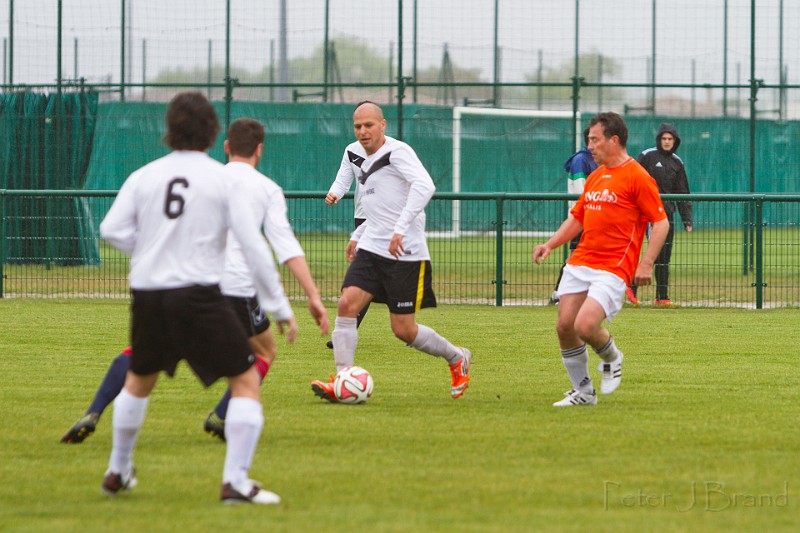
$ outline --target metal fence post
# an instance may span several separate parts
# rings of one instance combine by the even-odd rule
[[[504,268],[503,270],[504,258],[503,250],[504,242],[503,238],[504,214],[504,200],[502,196],[498,196],[496,199],[496,271],[494,282],[496,286],[496,306],[501,307],[503,304],[503,285],[507,282],[504,278]]]
[[[5,205],[6,193],[5,189],[0,189],[0,298],[4,298],[4,282],[5,278],[4,269],[4,264],[6,260],[6,256],[5,251],[6,247],[5,226]]]
[[[751,217],[752,210],[751,203],[746,202],[742,204],[743,208],[742,235],[742,275],[747,276],[750,270],[750,262],[749,260],[752,241],[750,237]]]
[[[763,207],[763,196],[754,199],[754,206],[755,218],[754,222],[755,228],[755,281],[754,285],[756,289],[756,309],[763,309],[763,289],[766,285],[763,281]]]

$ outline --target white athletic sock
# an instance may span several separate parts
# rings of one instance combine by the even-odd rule
[[[337,316],[334,324],[335,326],[331,336],[333,344],[334,358],[337,371],[339,371],[354,364],[355,351],[358,343],[357,322],[357,318],[341,317]]]
[[[598,350],[593,348],[595,352],[604,362],[614,362],[618,360],[621,354],[619,350],[616,346],[612,335],[606,344],[602,348]]]
[[[451,366],[463,358],[463,353],[461,349],[457,348],[433,329],[423,325],[418,325],[418,333],[416,337],[412,342],[410,346],[426,353],[446,359]]]
[[[588,351],[585,344],[578,347],[565,350],[561,349],[562,360],[571,381],[574,390],[587,393],[591,393],[593,389],[588,367]]]
[[[113,445],[108,468],[109,472],[119,473],[124,476],[129,474],[133,466],[133,449],[140,430],[143,424],[148,403],[148,397],[140,398],[133,395],[123,388],[114,401],[112,422],[113,430]]]
[[[254,399],[245,397],[234,397],[230,400],[225,423],[225,435],[227,444],[223,475],[223,483],[239,484],[247,480],[249,471],[261,433],[264,423],[262,408],[260,402]]]

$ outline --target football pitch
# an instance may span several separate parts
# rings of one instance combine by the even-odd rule
[[[218,500],[225,446],[202,432],[203,421],[225,388],[221,382],[205,390],[183,363],[174,379],[162,378],[154,392],[134,456],[140,484],[132,492],[108,499],[99,489],[111,447],[111,407],[102,417],[96,433],[80,445],[59,444],[62,433],[83,414],[110,361],[127,345],[128,304],[125,300],[0,299],[0,397],[4,412],[0,446],[0,532],[131,531],[794,531],[800,518],[800,468],[798,414],[800,399],[798,310],[685,309],[625,308],[610,327],[625,357],[622,387],[593,407],[552,408],[570,386],[557,349],[554,307],[445,306],[420,312],[418,320],[474,352],[471,386],[460,400],[451,400],[446,363],[406,347],[391,336],[385,306],[373,306],[362,325],[356,362],[372,372],[376,389],[369,403],[356,406],[330,405],[313,396],[308,384],[333,370],[332,356],[301,303],[294,306],[302,329],[296,345],[279,340],[279,356],[264,385],[265,426],[250,475],[283,497],[281,505],[225,507]],[[592,353],[589,368],[599,388],[598,358]]]

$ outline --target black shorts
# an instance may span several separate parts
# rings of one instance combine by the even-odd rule
[[[256,297],[240,297],[225,295],[233,310],[236,316],[239,319],[249,338],[265,331],[270,327],[270,321],[266,313],[261,307]]]
[[[386,304],[392,314],[413,314],[419,309],[436,306],[436,299],[432,289],[431,265],[429,260],[410,262],[384,258],[368,251],[358,250],[346,273],[342,287],[355,286],[373,295],[373,301]]]
[[[209,386],[221,377],[229,377],[238,375],[249,369],[255,361],[245,330],[218,287],[214,285],[150,291],[132,290],[131,323],[131,334],[133,354],[131,358],[131,371],[139,375],[147,375],[163,371],[172,377],[179,361],[184,358],[205,386]]]

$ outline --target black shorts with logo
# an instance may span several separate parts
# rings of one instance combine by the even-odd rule
[[[413,314],[419,309],[436,306],[436,299],[432,289],[432,278],[430,260],[409,262],[386,258],[364,250],[358,250],[346,273],[342,287],[355,286],[373,295],[373,301],[386,304],[390,312],[396,314]]]
[[[204,385],[209,386],[222,377],[236,376],[250,368],[256,360],[249,345],[247,333],[217,285],[161,290],[132,290],[131,323],[131,337],[132,343],[131,370],[138,375],[147,375],[163,371],[172,377],[179,361],[184,358]]]
[[[261,307],[258,301],[257,297],[241,297],[226,295],[225,296],[245,330],[249,338],[265,331],[270,327],[270,321],[266,313]]]

